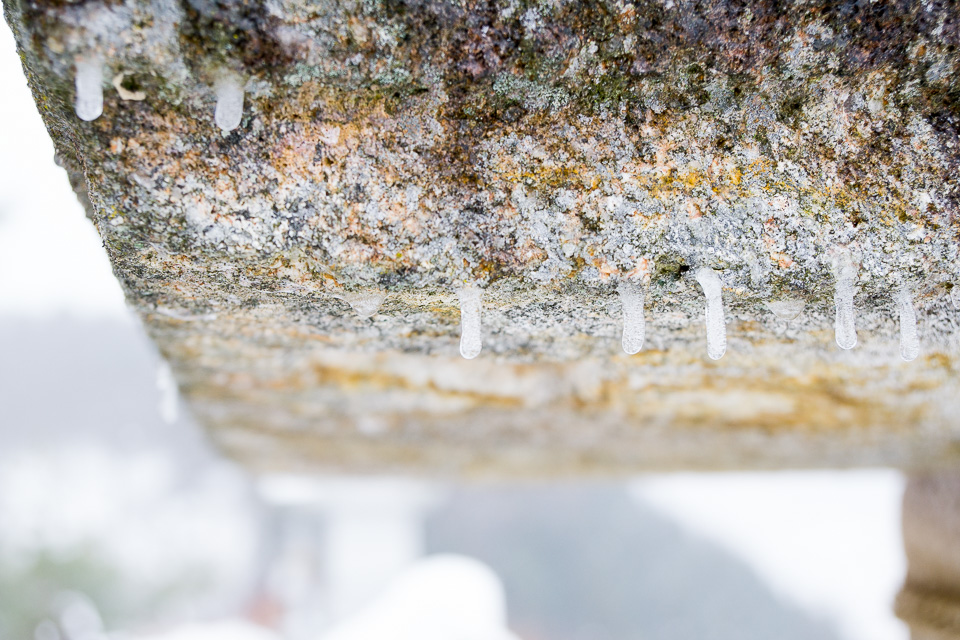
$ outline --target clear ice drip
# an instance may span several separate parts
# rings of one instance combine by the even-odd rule
[[[900,335],[900,356],[905,361],[913,361],[919,354],[920,348],[916,314],[913,304],[911,291],[905,287],[898,292],[896,299],[899,313]]]
[[[461,316],[461,329],[460,352],[465,359],[472,359],[479,355],[482,348],[481,323],[481,291],[478,287],[471,285],[466,285],[458,292]]]
[[[765,306],[779,319],[787,321],[791,321],[797,318],[801,314],[805,307],[805,303],[802,299],[796,298],[781,298],[783,299],[768,301]]]
[[[156,385],[160,395],[158,407],[161,418],[166,424],[172,424],[177,420],[178,414],[178,388],[170,367],[167,362],[162,361],[157,370]]]
[[[849,254],[843,253],[839,259],[837,267],[837,277],[835,293],[835,305],[836,309],[835,322],[835,338],[839,347],[843,349],[851,349],[857,345],[857,337],[855,323],[854,296],[855,292],[854,285],[857,275],[857,271]]]
[[[386,295],[379,291],[371,291],[367,292],[360,292],[343,294],[342,299],[349,304],[361,319],[366,319],[371,317],[377,313],[385,299]]]
[[[696,278],[703,290],[706,300],[706,313],[707,347],[708,356],[712,359],[717,360],[723,357],[726,347],[726,337],[722,297],[722,285],[718,275],[713,269],[703,267],[696,272]]]
[[[229,74],[222,77],[216,85],[217,102],[215,112],[215,121],[218,127],[225,132],[229,132],[239,126],[242,117],[244,98],[244,87],[241,78],[235,75]]]
[[[623,282],[619,285],[618,290],[621,300],[623,312],[622,348],[628,354],[632,355],[638,353],[642,348],[645,336],[644,299],[644,291],[641,285],[635,282]]]
[[[75,83],[76,93],[75,110],[76,114],[81,120],[90,121],[97,119],[103,112],[103,62],[99,57],[77,59]]]

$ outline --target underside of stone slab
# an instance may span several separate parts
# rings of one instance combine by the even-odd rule
[[[616,473],[647,469],[946,464],[960,459],[958,162],[960,158],[960,8],[943,2],[511,1],[218,2],[202,0],[47,2],[3,0],[31,88],[65,168],[100,233],[128,299],[171,364],[193,412],[225,450],[257,468],[501,474]],[[707,358],[704,291],[696,276],[705,267],[719,276],[728,346],[721,360]],[[475,286],[482,295],[482,352],[470,361],[458,356],[461,321],[458,291]],[[622,352],[622,284],[643,292],[646,342],[635,356]],[[842,351],[835,340],[835,296],[852,285],[857,347]],[[901,361],[900,335],[913,308],[920,337],[919,358]],[[230,129],[230,87],[245,94],[238,126]],[[96,70],[102,69],[103,114],[96,115]]]

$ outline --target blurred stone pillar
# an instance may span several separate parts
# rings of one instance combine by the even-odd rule
[[[912,640],[960,640],[960,471],[922,473],[910,478],[905,494],[903,505],[903,529],[905,549],[908,561],[907,577],[895,605],[897,615],[910,625]]]

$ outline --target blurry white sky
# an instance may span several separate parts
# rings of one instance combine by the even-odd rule
[[[0,315],[45,316],[62,313],[80,317],[109,317],[116,320],[128,318],[119,284],[112,276],[108,260],[93,226],[87,221],[62,169],[53,164],[54,149],[31,97],[15,48],[13,37],[5,22],[0,20],[0,136]]]
[[[749,564],[775,591],[815,615],[832,619],[848,640],[903,640],[909,637],[904,626],[892,615],[891,604],[905,570],[899,523],[903,478],[897,471],[875,471],[772,474],[691,474],[646,477],[632,485],[631,492],[698,534],[707,536]],[[128,322],[130,317],[100,241],[70,189],[65,173],[53,164],[53,148],[32,101],[6,24],[0,19],[0,201],[0,316],[47,318],[54,315]]]
[[[631,484],[631,494],[656,508],[690,530],[706,537],[747,562],[776,593],[816,616],[831,622],[850,640],[905,640],[910,636],[905,625],[893,615],[892,603],[905,575],[906,561],[902,547],[900,519],[904,477],[895,470],[862,470],[713,474],[677,474],[646,477]]]

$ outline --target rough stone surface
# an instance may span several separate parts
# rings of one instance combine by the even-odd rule
[[[960,9],[952,2],[511,1],[499,2],[397,0],[228,2],[189,0],[46,2],[4,1],[29,81],[61,159],[101,235],[127,296],[170,361],[195,414],[226,449],[258,466],[507,473],[604,472],[657,468],[873,464],[931,465],[960,455],[960,391],[957,342],[960,277],[957,168],[960,161]],[[858,347],[840,352],[832,338],[837,257],[847,252],[856,265]],[[728,344],[723,360],[706,359],[703,295],[693,276],[700,266],[717,269],[722,277]],[[484,288],[484,347],[476,361],[459,359],[457,290],[470,282]],[[646,289],[646,344],[635,357],[620,352],[620,281],[637,279]],[[75,59],[104,58],[104,115],[86,124],[73,114]],[[227,135],[214,125],[215,85],[226,72],[246,79],[242,124]],[[917,361],[898,361],[896,293],[904,284],[914,291],[922,348]],[[357,317],[353,304],[381,294],[386,299],[371,318]]]

